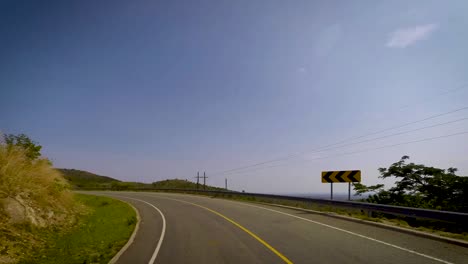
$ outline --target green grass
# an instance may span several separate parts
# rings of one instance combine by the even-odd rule
[[[45,240],[42,247],[31,253],[29,257],[19,263],[75,263],[79,264],[88,263],[108,263],[113,256],[125,245],[134,230],[137,219],[136,214],[132,207],[125,203],[111,198],[80,194],[76,194],[76,198],[90,209],[89,213],[80,217],[76,224],[65,232],[54,232],[54,230],[33,230]]]

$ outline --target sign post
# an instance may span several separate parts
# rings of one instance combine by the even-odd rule
[[[351,201],[351,182],[349,182],[348,185],[348,201]]]
[[[351,183],[354,182],[361,182],[361,171],[359,170],[353,170],[349,171],[323,171],[321,176],[322,183],[330,183],[331,189],[330,199],[333,200],[333,183],[336,182],[348,182],[348,200],[351,200]]]

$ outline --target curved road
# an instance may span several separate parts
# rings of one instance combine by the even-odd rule
[[[120,257],[116,263],[294,263],[468,263],[468,249],[463,247],[372,226],[301,211],[200,196],[162,193],[104,192],[92,192],[95,194],[104,195],[120,199],[132,204],[139,211],[141,219],[139,229],[132,244]]]

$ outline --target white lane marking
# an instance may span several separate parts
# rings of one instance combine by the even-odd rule
[[[359,237],[366,239],[385,245],[398,249],[417,255],[436,261],[447,264],[455,264],[451,262],[450,262],[437,258],[421,253],[405,248],[392,244],[379,240],[369,237],[356,233],[343,229],[329,225],[319,222],[298,216],[279,211],[272,209],[254,205],[249,204],[242,202],[229,201],[229,202],[233,202],[239,204],[243,204],[243,205],[270,211],[280,214],[286,215],[292,217],[309,222],[336,230],[350,234]],[[206,198],[204,197],[199,197],[202,198]]]
[[[113,196],[124,198],[126,198],[142,202],[147,204],[154,208],[154,209],[158,211],[162,218],[163,222],[163,224],[161,234],[156,248],[148,264],[154,264],[154,260],[155,261],[161,247],[162,243],[164,239],[166,228],[166,220],[164,214],[161,212],[162,211],[152,204],[143,200],[138,199],[130,197],[124,196],[115,195]]]
[[[244,204],[247,206],[258,208],[274,212],[292,217],[306,221],[333,229],[350,234],[356,236],[376,242],[382,244],[398,249],[414,254],[439,262],[449,264],[453,264],[453,263],[421,253],[415,251],[392,244],[379,240],[369,237],[356,233],[343,229],[329,225],[319,222],[305,218],[286,213],[279,211],[259,206],[252,205],[248,204]]]

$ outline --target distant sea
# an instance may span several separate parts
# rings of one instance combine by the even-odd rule
[[[281,195],[289,196],[304,197],[316,199],[324,199],[329,200],[330,198],[330,193],[280,193],[276,193],[274,194]],[[346,193],[334,193],[333,196],[333,200],[345,201],[348,200],[348,194]],[[353,195],[351,196],[351,200],[357,200],[364,199],[368,197],[368,195],[364,194],[360,196]]]

